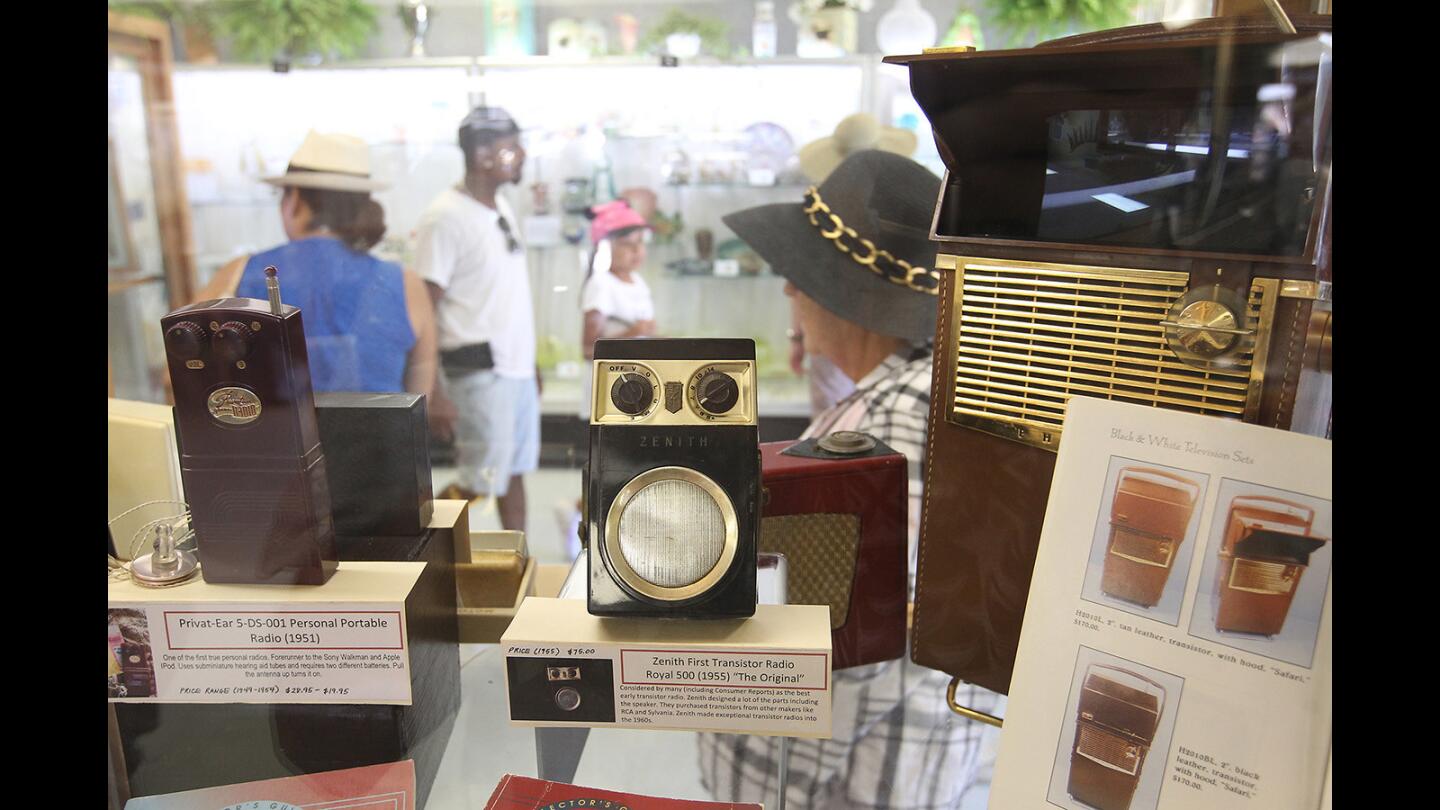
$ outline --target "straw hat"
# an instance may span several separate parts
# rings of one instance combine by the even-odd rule
[[[369,192],[387,189],[389,185],[371,178],[369,147],[359,138],[347,135],[319,133],[311,130],[291,159],[284,175],[264,178],[263,182],[281,187],[289,186],[351,192]]]
[[[820,183],[850,154],[867,149],[879,150],[907,157],[913,153],[917,145],[916,135],[909,130],[881,125],[872,115],[857,112],[841,120],[832,135],[807,144],[797,151],[801,171],[813,182]]]

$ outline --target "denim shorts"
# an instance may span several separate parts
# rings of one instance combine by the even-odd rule
[[[461,488],[480,494],[502,496],[507,493],[510,478],[534,470],[538,467],[540,422],[537,383],[534,379],[516,379],[498,376],[494,371],[486,370],[445,377],[446,392],[458,411],[455,431],[458,483]]]

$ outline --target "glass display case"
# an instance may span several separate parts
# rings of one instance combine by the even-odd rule
[[[1309,20],[1314,43],[1271,31],[1234,44],[1214,30],[1099,32],[1115,41],[986,53],[955,48],[905,56],[764,57],[585,56],[604,33],[546,0],[489,0],[463,8],[403,0],[383,25],[406,26],[413,56],[332,63],[167,65],[163,97],[136,55],[111,52],[109,732],[112,810],[564,807],[567,799],[498,802],[507,774],[665,799],[654,808],[740,795],[772,805],[986,808],[1005,728],[1014,762],[1049,772],[1053,797],[1157,810],[1159,784],[1180,781],[1175,743],[1230,755],[1254,736],[1216,741],[1208,669],[1186,677],[1121,656],[1159,653],[1255,681],[1279,705],[1328,702],[1331,618],[1328,467],[1306,464],[1317,484],[1292,503],[1239,476],[1283,463],[1171,474],[1186,452],[1216,465],[1254,462],[1203,449],[1207,426],[1283,435],[1328,460],[1330,396],[1330,20]],[[519,530],[506,530],[505,496],[467,491],[431,433],[437,393],[357,393],[314,386],[298,308],[271,272],[255,294],[191,302],[233,259],[288,243],[275,176],[297,173],[296,148],[313,133],[348,133],[382,189],[386,234],[369,252],[409,268],[425,209],[465,174],[456,126],[479,105],[502,108],[519,123],[524,175],[501,190],[528,278],[545,428],[579,426],[571,457],[521,474]],[[591,367],[582,352],[581,292],[592,262],[587,207],[622,198],[649,222],[643,268],[663,340],[600,341]],[[1037,557],[1044,530],[1098,532],[1086,588],[1045,588],[1056,626],[1079,635],[1044,676],[1071,678],[1068,706],[1057,688],[1010,691]],[[1274,594],[1210,597],[1215,609],[1265,614],[1262,630],[1299,615],[1318,654],[1302,676],[1269,639],[1198,634],[1149,610],[1194,598],[1196,554],[1206,583],[1244,565],[1257,582],[1286,540],[1296,571],[1263,578]],[[798,153],[859,111],[915,137],[914,162],[871,151],[848,165],[882,166],[845,187],[807,179]],[[813,438],[794,438],[813,413],[811,382],[793,370],[797,299],[836,344],[865,347],[834,368],[873,391],[827,412]],[[1246,768],[1279,750],[1284,765],[1227,775],[1275,790],[1320,786],[1310,765],[1329,771],[1329,708],[1275,728],[1284,739],[1225,762]],[[789,240],[810,246],[773,269],[723,218],[765,204],[791,205]],[[1206,540],[1221,480],[1228,494],[1325,516],[1239,527],[1235,543]],[[565,56],[424,56],[429,14],[485,21],[467,31],[491,50],[548,48]],[[822,10],[803,1],[778,36],[855,39],[858,1]],[[1059,450],[1062,432],[1071,446],[1107,433],[1118,450],[1091,494]],[[1142,421],[1148,441],[1066,420],[1101,399]],[[817,278],[867,312],[848,317],[801,282]],[[995,789],[1039,805],[1046,786],[1010,776]],[[756,8],[767,53],[782,8]],[[1142,735],[1114,717],[1139,710],[1155,716]],[[1069,724],[1037,734],[1036,705]],[[879,1],[914,18],[920,3]],[[765,422],[796,431],[767,442]],[[638,33],[619,15],[617,38]]]
[[[660,227],[651,237],[643,274],[653,291],[658,333],[673,337],[746,336],[758,341],[761,411],[768,415],[807,416],[808,384],[789,367],[789,309],[782,282],[720,222],[726,213],[757,205],[800,199],[807,185],[796,164],[796,149],[831,133],[837,121],[860,110],[921,125],[898,78],[874,56],[834,58],[712,61],[665,68],[648,59],[620,58],[557,64],[552,60],[416,59],[299,69],[283,75],[264,68],[181,66],[173,79],[202,286],[219,266],[234,257],[285,241],[277,212],[278,194],[258,178],[278,172],[308,130],[352,133],[369,143],[376,173],[392,186],[374,196],[385,207],[387,232],[378,254],[403,262],[411,256],[414,225],[436,192],[456,183],[463,172],[455,127],[471,106],[482,102],[504,108],[520,123],[527,156],[522,182],[505,189],[527,243],[545,414],[580,414],[580,291],[591,252],[579,208],[630,193],[652,202]],[[929,137],[920,137],[917,159],[939,163]]]

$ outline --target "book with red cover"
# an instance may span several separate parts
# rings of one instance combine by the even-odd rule
[[[672,799],[609,791],[507,774],[501,779],[484,810],[569,810],[573,808],[596,808],[614,810],[763,810],[763,805]]]

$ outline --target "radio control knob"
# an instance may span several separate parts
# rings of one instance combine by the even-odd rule
[[[223,361],[232,363],[245,359],[249,353],[253,334],[249,326],[239,321],[227,321],[216,331],[213,340],[216,355]]]
[[[718,415],[728,412],[739,402],[739,386],[733,377],[721,371],[708,371],[700,378],[696,385],[696,401],[702,409],[711,414]]]
[[[207,339],[207,334],[204,328],[196,323],[188,321],[179,321],[166,330],[164,337],[164,341],[171,354],[180,360],[185,361],[199,359],[203,352]]]
[[[645,412],[654,400],[653,388],[649,380],[637,373],[623,373],[616,379],[611,388],[611,399],[619,410],[630,415],[636,415]]]

